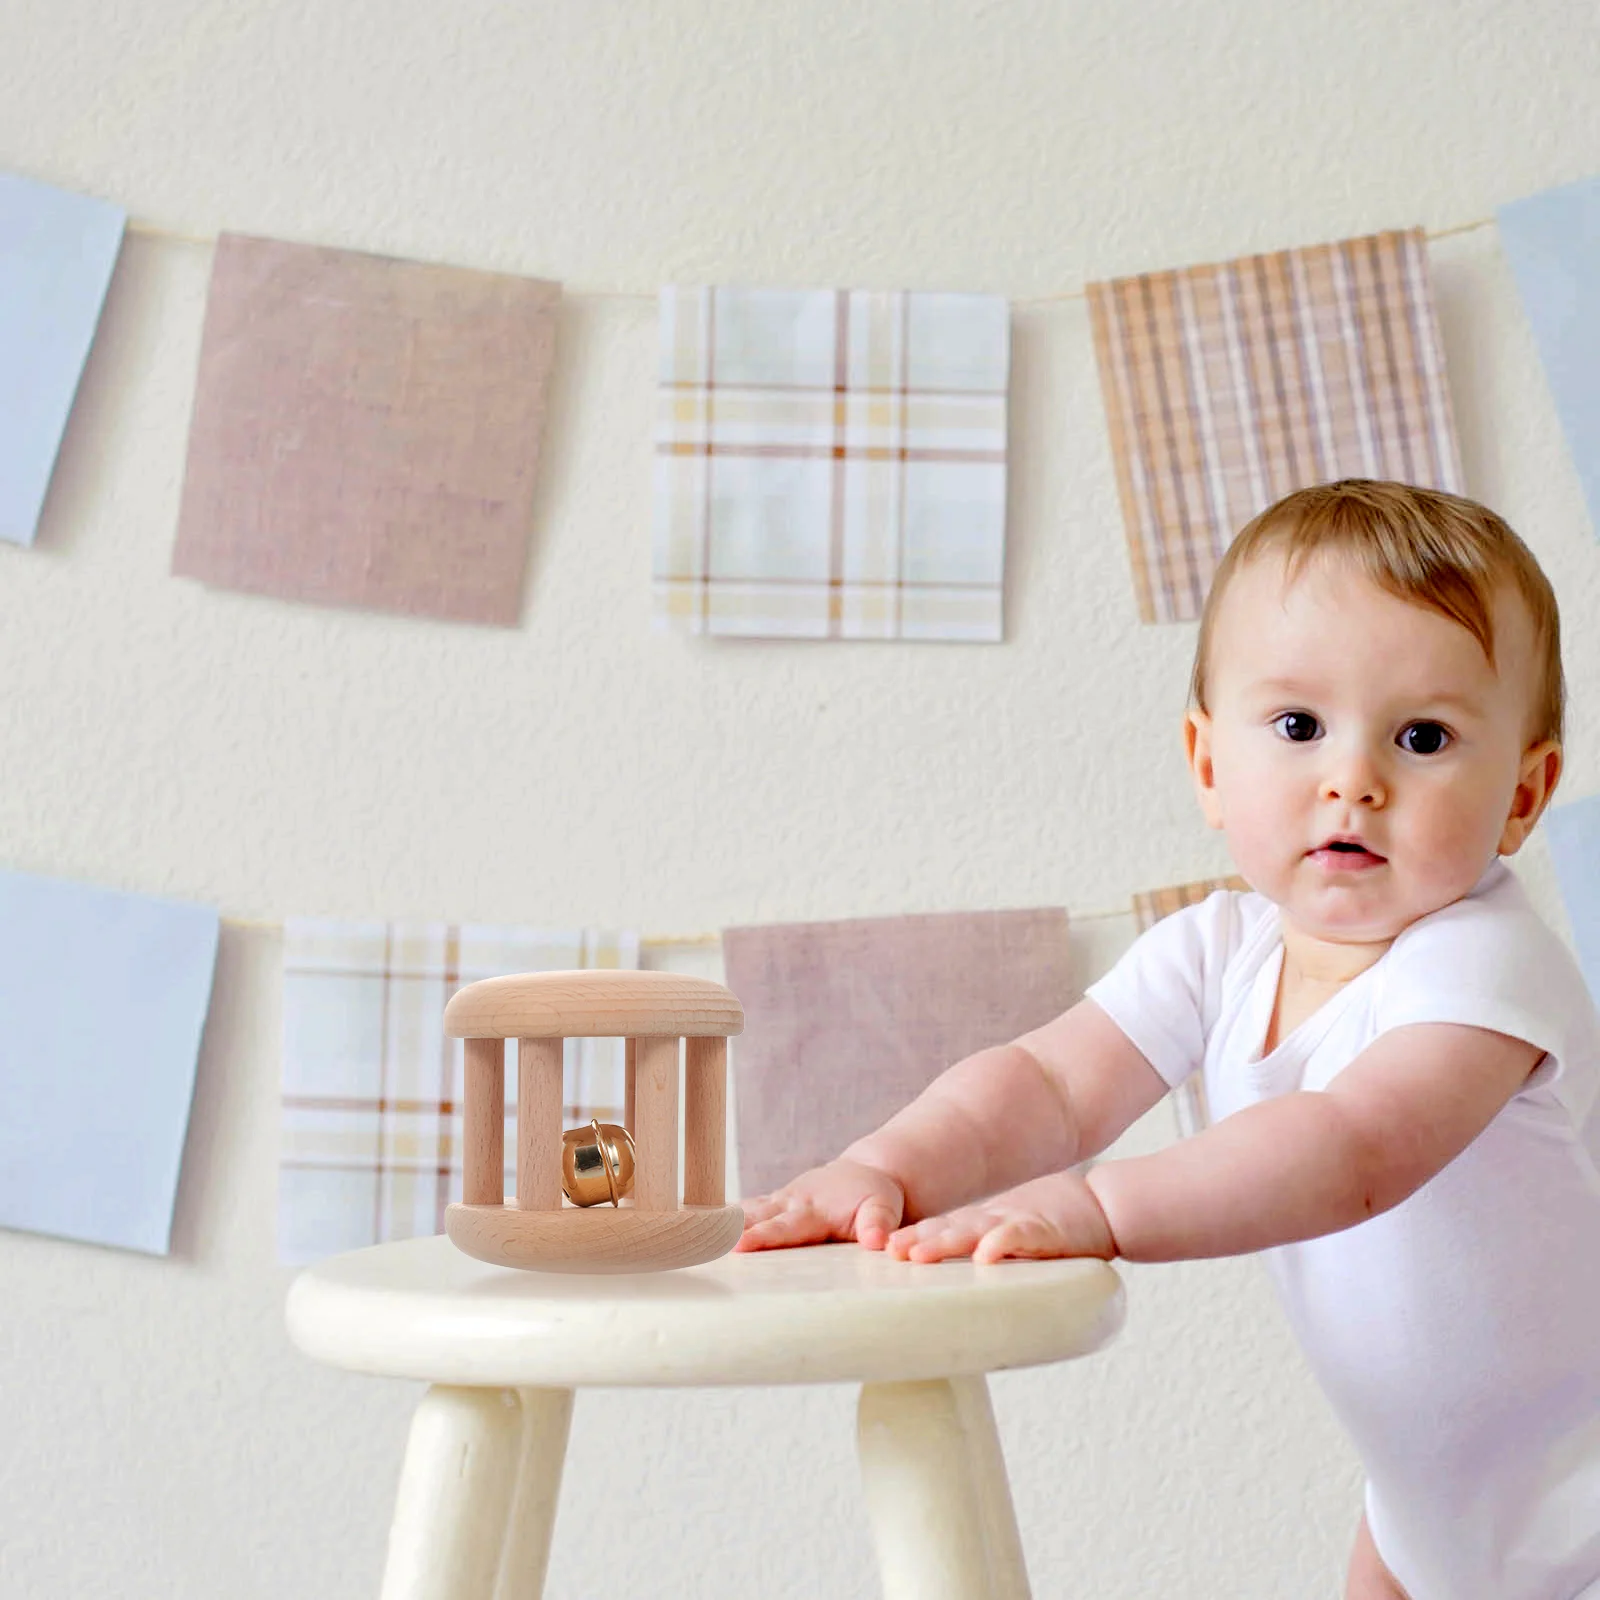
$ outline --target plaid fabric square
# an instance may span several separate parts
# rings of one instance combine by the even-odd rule
[[[801,638],[995,640],[1001,639],[1010,310],[1001,297],[954,294],[668,287],[661,296],[653,577],[655,625],[697,633]]]
[[[1197,618],[1218,560],[1241,525],[1293,489],[1350,476],[1389,478],[1459,492],[1461,475],[1422,230],[1411,230],[1090,285],[1088,299],[1140,617],[1146,623]]]
[[[283,1061],[279,1204],[279,1257],[294,1265],[365,1245],[442,1232],[445,1205],[461,1198],[463,1045],[443,1035],[443,1008],[459,987],[483,978],[517,972],[638,967],[637,933],[544,932],[528,928],[292,919],[284,930]],[[566,1123],[621,1119],[624,1093],[623,1044],[611,1039],[575,1039],[566,1041]],[[516,1052],[514,1039],[507,1045],[507,1194],[514,1192]]]
[[[1133,894],[1133,910],[1138,931],[1142,935],[1164,917],[1185,907],[1199,904],[1220,888],[1247,892],[1249,885],[1242,877],[1231,876],[1212,878]],[[1203,1131],[1210,1119],[1203,1075],[1196,1070],[1171,1096],[1181,1138]]]

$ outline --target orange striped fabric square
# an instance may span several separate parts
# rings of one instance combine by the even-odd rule
[[[1422,230],[1415,229],[1090,285],[1088,301],[1140,616],[1147,623],[1197,618],[1219,558],[1241,525],[1293,489],[1346,477],[1389,478],[1459,492],[1462,478]]]

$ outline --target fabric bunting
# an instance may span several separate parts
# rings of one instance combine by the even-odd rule
[[[664,290],[661,297],[654,548],[655,625],[708,634],[848,639],[1000,640],[1003,582],[1010,313],[1003,297],[954,294],[702,288]]]
[[[1250,887],[1242,877],[1233,875],[1201,880],[1133,894],[1133,909],[1138,932],[1142,935],[1164,917],[1188,906],[1200,904],[1217,890],[1247,891]],[[1171,1095],[1180,1135],[1187,1137],[1204,1130],[1210,1120],[1202,1073],[1196,1070]]]
[[[1497,213],[1498,230],[1542,361],[1589,510],[1592,530],[1600,537],[1600,177],[1596,177],[1540,193],[1501,207]]]
[[[1579,963],[1590,991],[1600,1005],[1600,794],[1546,810],[1544,822],[1563,903],[1571,923]]]
[[[0,171],[0,539],[22,545],[32,545],[69,416],[119,254],[126,218],[120,207]]]
[[[226,234],[216,246],[172,571],[213,585],[293,599],[508,626],[519,620],[559,284]]]
[[[1388,478],[1459,492],[1462,480],[1422,232],[1413,230],[1090,285],[1088,299],[1140,617],[1147,623],[1197,618],[1218,560],[1242,524],[1293,489],[1350,476]]]
[[[978,1049],[1008,1041],[1058,1016],[1074,999],[1066,911],[1042,909],[910,916],[727,929],[722,936],[726,981],[745,1009],[746,1029],[732,1042],[740,1188],[745,1197],[769,1191],[811,1165],[830,1158],[908,1103],[943,1069]]]
[[[638,967],[637,933],[545,932],[527,928],[293,919],[284,928],[282,1127],[279,1208],[280,1257],[298,1264],[349,1248],[442,1232],[445,1206],[461,1197],[463,1046],[443,1033],[444,1006],[459,987],[483,978],[521,972]],[[621,1039],[573,1039],[566,1041],[566,1121],[622,1120],[625,1069]],[[507,1048],[506,1194],[514,1194],[516,1059],[514,1039]]]
[[[220,916],[211,908],[24,874],[0,872],[0,1225],[158,1255],[168,1253],[181,1164],[218,949]]]

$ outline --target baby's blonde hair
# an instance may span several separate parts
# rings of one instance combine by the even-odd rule
[[[1219,563],[1204,605],[1190,686],[1191,703],[1206,712],[1206,676],[1216,618],[1230,579],[1245,565],[1265,553],[1283,557],[1291,581],[1314,555],[1333,554],[1351,560],[1365,577],[1398,599],[1436,611],[1470,631],[1494,666],[1493,599],[1498,586],[1508,583],[1521,597],[1534,626],[1537,669],[1531,743],[1563,737],[1565,698],[1557,602],[1549,582],[1531,551],[1503,519],[1482,505],[1461,496],[1397,482],[1347,479],[1295,491],[1268,507],[1238,532]]]

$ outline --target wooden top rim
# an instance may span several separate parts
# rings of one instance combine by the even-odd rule
[[[464,986],[450,1000],[443,1015],[446,1036],[469,1038],[667,1037],[729,1036],[742,1032],[745,1015],[736,997],[725,986],[707,979],[674,973],[609,969],[527,973],[487,979]]]

